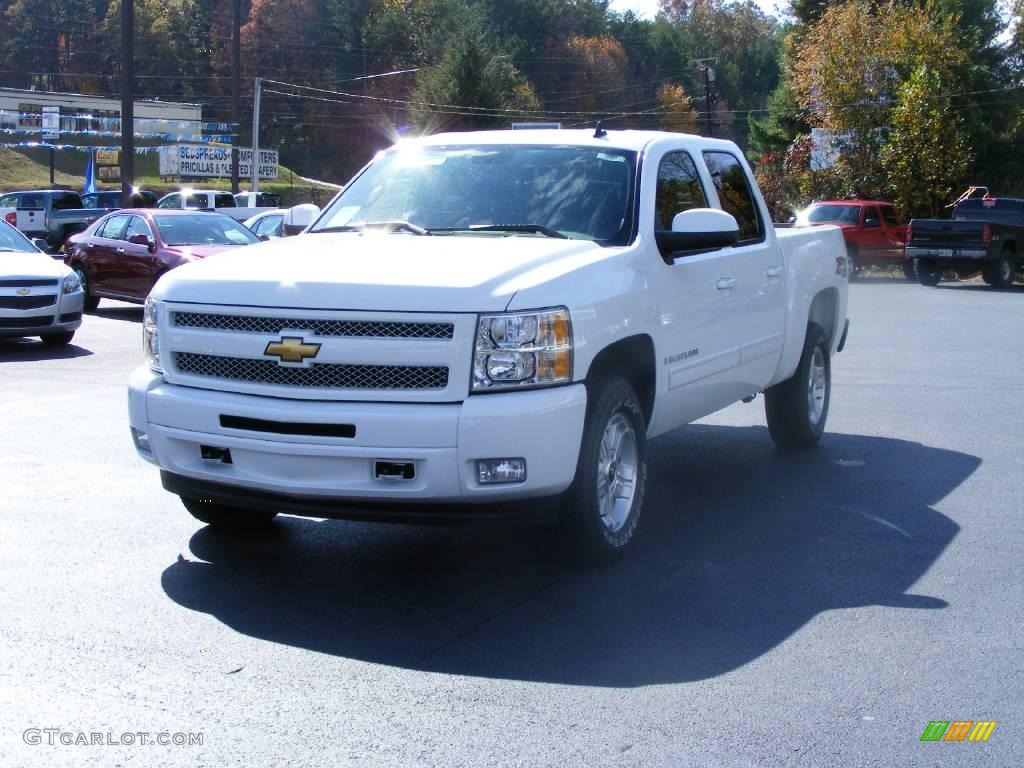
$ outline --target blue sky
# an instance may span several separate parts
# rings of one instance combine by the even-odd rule
[[[621,11],[632,10],[640,16],[653,19],[658,7],[658,0],[610,0],[610,6],[612,10]],[[778,6],[784,7],[788,5],[788,0],[754,0],[766,13],[775,13]]]

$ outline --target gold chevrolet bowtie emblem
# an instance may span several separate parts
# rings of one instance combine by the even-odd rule
[[[319,351],[321,345],[316,343],[305,343],[301,337],[282,337],[281,341],[269,342],[263,354],[278,357],[281,362],[300,363],[309,358],[315,358]]]
[[[26,296],[24,295],[29,295],[31,293],[31,289],[26,287],[22,287],[24,288],[20,288],[15,292],[19,295]]]

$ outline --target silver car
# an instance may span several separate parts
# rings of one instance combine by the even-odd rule
[[[70,268],[42,252],[35,244],[6,222],[0,220],[0,337],[38,336],[47,345],[66,345],[71,341],[82,320],[84,294],[78,277]]]

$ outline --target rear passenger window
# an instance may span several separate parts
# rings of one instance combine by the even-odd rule
[[[707,207],[705,195],[694,163],[688,152],[679,151],[666,154],[659,165],[655,204],[655,230],[670,230],[676,214],[690,209]]]
[[[215,207],[219,208],[226,207],[236,207],[236,202],[233,195],[224,193],[226,194],[217,194],[215,197]]]
[[[713,182],[717,191],[722,209],[734,216],[739,226],[739,234],[738,245],[764,240],[764,230],[759,211],[754,201],[749,182],[741,164],[735,156],[725,152],[710,151],[703,153]]]
[[[898,216],[895,211],[895,209],[890,206],[882,206],[881,210],[883,221],[886,226],[899,226],[900,222]]]
[[[128,222],[129,216],[121,215],[111,217],[106,221],[98,232],[98,236],[109,239],[119,240],[123,238],[123,235]]]
[[[81,208],[81,198],[76,194],[66,194],[64,195],[58,195],[54,196],[51,202],[51,206],[52,210],[62,210],[77,209]]]

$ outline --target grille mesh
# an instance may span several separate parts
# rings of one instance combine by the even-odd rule
[[[12,309],[25,310],[42,308],[53,305],[56,301],[56,295],[49,295],[25,296],[0,296],[0,309]]]
[[[264,333],[275,334],[287,329],[306,330],[318,336],[333,337],[399,338],[453,339],[453,325],[449,323],[400,322],[392,321],[364,321],[231,315],[185,312],[173,312],[173,323],[178,327],[233,331],[248,333]]]
[[[309,367],[288,367],[271,360],[229,357],[182,352],[175,352],[175,367],[183,374],[262,384],[315,388],[361,389],[368,390],[411,390],[444,389],[448,382],[448,368],[444,366],[409,366],[330,364],[314,364]]]

